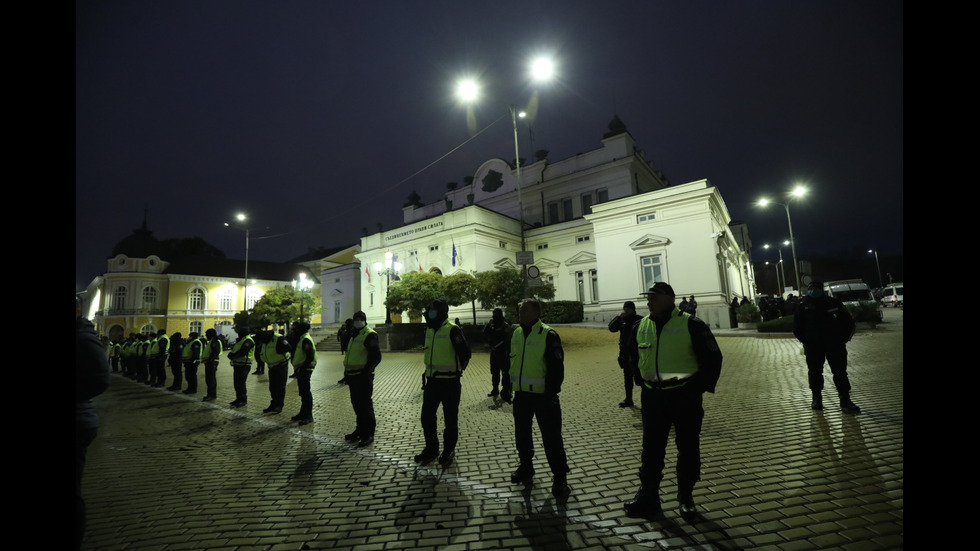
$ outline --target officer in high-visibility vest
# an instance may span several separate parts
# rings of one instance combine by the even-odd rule
[[[250,371],[255,351],[255,343],[248,326],[240,326],[236,328],[238,338],[228,355],[233,369],[233,382],[236,395],[236,399],[230,403],[230,407],[240,407],[247,404],[247,394],[246,381]]]
[[[118,339],[110,344],[110,358],[111,370],[113,373],[118,372],[120,367],[121,347],[121,343]]]
[[[311,389],[311,378],[317,362],[317,354],[314,343],[309,333],[311,326],[306,322],[293,322],[288,340],[292,348],[292,362],[294,369],[294,377],[297,382],[298,391],[301,399],[301,408],[299,413],[290,419],[297,421],[299,425],[305,425],[313,422],[312,410],[313,406],[313,401]]]
[[[367,324],[366,315],[363,311],[353,313],[351,334],[344,357],[345,379],[349,389],[351,402],[356,418],[356,425],[353,432],[345,436],[345,440],[352,442],[359,441],[359,447],[366,447],[373,443],[376,426],[376,420],[373,404],[373,387],[375,367],[380,363],[382,356],[379,345],[378,334]]]
[[[211,328],[205,332],[206,342],[202,350],[202,360],[205,366],[205,381],[207,388],[206,395],[203,399],[204,402],[214,401],[216,397],[217,380],[216,373],[220,357],[223,347],[221,342],[215,329]]]
[[[202,358],[203,344],[197,332],[191,332],[188,336],[189,338],[183,347],[180,360],[182,365],[187,383],[186,394],[196,394],[198,387],[198,369]],[[178,391],[181,386],[177,386]]]
[[[710,329],[703,321],[679,310],[675,305],[675,291],[666,282],[656,282],[645,294],[650,314],[635,324],[628,347],[629,361],[637,385],[641,387],[641,412],[643,427],[641,466],[639,471],[640,487],[634,498],[624,503],[624,510],[631,516],[646,516],[660,514],[659,486],[663,476],[667,443],[673,425],[677,450],[677,479],[679,511],[683,517],[696,513],[692,490],[700,476],[700,435],[704,413],[702,398],[704,391],[713,393],[721,372],[722,354]]]
[[[448,303],[442,299],[436,299],[426,307],[424,314],[427,326],[424,345],[424,364],[427,381],[423,395],[421,419],[425,442],[425,449],[414,457],[415,462],[425,464],[438,457],[442,465],[452,464],[458,439],[458,414],[461,391],[460,379],[471,358],[471,350],[460,328],[448,320]],[[440,456],[436,412],[441,403],[446,426],[443,435],[443,451]]]
[[[515,438],[520,464],[511,476],[512,483],[527,483],[532,479],[534,472],[532,460],[534,453],[532,434],[532,422],[536,416],[546,455],[553,477],[552,493],[557,496],[567,491],[567,475],[569,469],[561,431],[562,419],[559,397],[564,378],[564,355],[559,334],[540,320],[541,306],[537,300],[527,299],[522,304],[519,311],[519,325],[512,334],[510,343],[508,375],[514,392],[513,403],[513,412],[515,424]],[[510,401],[510,390],[505,388],[503,398]]]
[[[182,337],[181,332],[174,332],[170,338],[170,350],[167,361],[174,379],[173,384],[166,389],[172,391],[181,390],[183,383],[182,356],[186,341]]]
[[[278,414],[282,412],[288,378],[288,366],[291,355],[289,341],[282,335],[273,331],[260,331],[255,336],[258,352],[257,356],[268,369],[270,399],[270,404],[262,413]]]
[[[166,334],[166,329],[159,329],[155,341],[156,347],[154,351],[152,344],[149,356],[150,362],[150,386],[155,387],[163,387],[166,380],[166,360],[168,356],[170,348],[170,339]]]

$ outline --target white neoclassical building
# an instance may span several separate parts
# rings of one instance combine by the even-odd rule
[[[669,281],[679,296],[695,295],[699,304],[698,315],[713,327],[729,327],[728,304],[733,296],[753,296],[754,285],[748,251],[751,246],[745,227],[732,222],[721,193],[705,179],[674,186],[652,168],[621,121],[614,117],[598,149],[555,162],[542,158],[520,169],[520,186],[516,168],[501,159],[489,159],[477,169],[471,181],[446,192],[443,199],[429,204],[412,201],[403,208],[404,226],[362,237],[355,264],[330,268],[322,273],[323,289],[351,297],[372,320],[385,320],[384,298],[389,278],[375,269],[375,264],[396,263],[401,271],[477,272],[503,267],[517,268],[521,242],[521,207],[523,211],[525,246],[543,280],[555,284],[557,300],[581,300],[586,320],[604,322],[620,312],[624,300],[637,300],[640,313],[646,312],[638,294],[657,281]],[[341,321],[351,313],[326,310],[334,302],[324,297],[323,322]],[[461,307],[449,315],[469,319],[470,307]]]

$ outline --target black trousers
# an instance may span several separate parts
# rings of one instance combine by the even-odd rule
[[[624,379],[625,401],[632,402],[634,383],[633,373],[625,356],[620,355],[617,359],[619,365],[623,373]]]
[[[532,433],[532,422],[536,417],[546,456],[552,472],[555,476],[563,476],[569,471],[562,435],[562,417],[560,403],[557,396],[550,396],[543,394],[519,391],[515,395],[513,405],[515,428],[515,441],[521,465],[530,465],[534,454],[534,447]]]
[[[177,388],[181,388],[183,383],[183,375],[182,364],[178,362],[179,363],[171,363],[170,366],[171,373],[174,379],[172,386]]]
[[[270,407],[281,409],[284,407],[285,392],[288,379],[288,362],[284,362],[274,366],[268,366],[269,389],[271,398]]]
[[[247,401],[247,391],[246,382],[251,368],[251,364],[246,364],[242,365],[233,365],[233,383],[236,396],[236,401],[242,402]]]
[[[198,370],[199,362],[185,362],[183,365],[187,383],[187,391],[190,393],[195,393],[198,389]],[[180,375],[179,371],[175,371],[175,380],[174,387],[180,387],[181,385]]]
[[[205,362],[205,381],[207,388],[207,392],[206,396],[213,398],[216,398],[217,380],[216,374],[218,366],[218,361]]]
[[[313,399],[311,391],[311,378],[313,370],[309,369],[305,369],[296,372],[295,378],[301,400],[301,407],[299,415],[303,417],[312,417]]]
[[[436,413],[440,405],[442,405],[445,424],[443,435],[443,453],[454,452],[458,439],[458,414],[461,395],[461,386],[459,377],[445,378],[429,377],[423,395],[423,401],[421,413],[421,421],[425,442],[425,450],[438,453],[440,443],[438,438]]]
[[[679,492],[689,494],[700,477],[700,435],[704,414],[701,390],[694,385],[689,384],[682,387],[664,390],[641,387],[641,413],[643,424],[643,436],[640,475],[641,483],[649,487],[658,487],[663,477],[666,450],[670,432],[673,426],[677,451],[676,475]]]
[[[87,449],[97,435],[97,428],[80,428],[76,427],[76,549],[80,549],[84,536],[86,525],[86,512],[85,503],[81,493],[81,484],[86,458]]]
[[[849,395],[851,388],[847,371],[847,352],[845,343],[827,345],[807,344],[805,348],[805,355],[808,368],[808,380],[811,391],[816,392],[822,391],[824,387],[823,367],[825,360],[830,367],[836,389],[841,395]]]
[[[498,390],[501,382],[501,374],[507,371],[509,362],[509,352],[502,346],[490,352],[490,366],[493,390]],[[506,383],[504,388],[507,388]]]
[[[351,403],[356,419],[356,425],[354,433],[363,438],[374,436],[376,428],[376,419],[373,404],[373,389],[374,375],[369,373],[364,373],[353,375],[346,375],[347,384],[349,389]]]

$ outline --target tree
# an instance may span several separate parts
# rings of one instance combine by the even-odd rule
[[[417,272],[411,271],[401,276],[400,280],[392,283],[388,289],[384,304],[393,313],[407,312],[410,319],[420,319],[424,307],[433,300],[440,298],[444,298],[443,294],[442,275],[434,272]]]
[[[493,271],[478,272],[475,276],[475,291],[476,299],[480,301],[482,309],[487,310],[497,307],[504,309],[508,316],[515,317],[519,304],[524,297],[524,282],[520,271],[512,269],[501,268]],[[553,284],[548,283],[534,287],[529,287],[529,293],[531,297],[539,299],[554,299],[555,291]]]
[[[318,297],[308,292],[301,292],[289,286],[275,288],[265,293],[256,303],[251,312],[251,316],[264,323],[255,327],[265,327],[271,323],[287,326],[292,322],[300,319],[300,303],[302,295],[303,317],[310,317],[319,307]]]
[[[466,272],[456,272],[458,273],[443,277],[442,283],[443,289],[443,294],[450,306],[457,306],[470,302],[473,306],[473,322],[476,323],[475,314],[476,284],[476,280],[474,276]]]

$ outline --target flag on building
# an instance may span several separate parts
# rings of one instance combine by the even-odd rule
[[[457,249],[453,239],[452,244],[452,266],[455,267],[457,262]]]
[[[365,266],[365,272],[369,280],[371,276],[369,270],[367,266]]]

